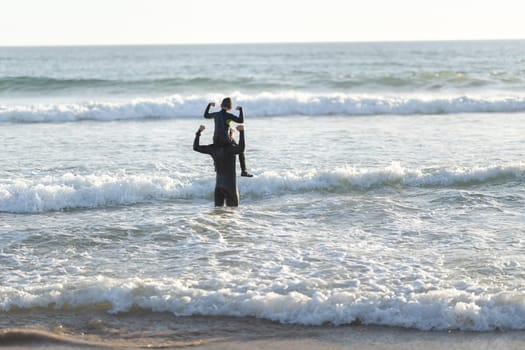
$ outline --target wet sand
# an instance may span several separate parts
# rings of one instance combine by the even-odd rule
[[[525,335],[521,332],[478,334],[455,333],[451,334],[441,333],[429,333],[414,331],[381,329],[376,327],[371,327],[366,330],[359,328],[351,331],[346,330],[344,334],[336,330],[323,330],[317,339],[307,332],[301,337],[297,334],[292,337],[275,337],[269,334],[252,339],[211,339],[182,342],[149,341],[103,340],[76,339],[66,336],[58,336],[35,331],[12,331],[10,337],[0,336],[0,343],[1,347],[8,350],[37,349],[137,349],[142,348],[175,349],[186,348],[208,350],[272,349],[281,350],[289,349],[322,350],[329,350],[350,349],[363,350],[382,349],[387,350],[410,349],[427,349],[431,350],[446,349],[470,349],[474,350],[487,349],[523,349],[525,345]]]
[[[148,348],[169,349],[187,348],[208,350],[269,349],[282,350],[286,349],[327,350],[352,349],[362,350],[377,349],[393,350],[402,349],[447,349],[525,349],[525,331],[468,332],[460,331],[422,331],[402,328],[359,325],[305,327],[297,325],[285,325],[274,322],[252,318],[218,317],[176,317],[172,314],[138,311],[120,314],[110,314],[103,305],[100,309],[72,310],[68,311],[44,309],[18,312],[0,315],[0,347],[10,350],[19,349],[128,349]]]

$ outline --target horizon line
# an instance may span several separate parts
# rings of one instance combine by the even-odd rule
[[[242,42],[205,42],[183,43],[133,43],[87,44],[32,44],[10,45],[4,45],[0,44],[0,47],[5,48],[27,48],[31,47],[35,48],[42,47],[98,47],[121,46],[190,46],[237,45],[272,45],[309,44],[346,44],[401,43],[410,43],[455,42],[476,42],[511,41],[524,41],[525,38],[508,38],[486,39],[481,39],[476,39],[417,39],[395,40],[375,40],[335,41],[288,41]]]

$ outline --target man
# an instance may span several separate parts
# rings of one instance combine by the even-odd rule
[[[195,137],[193,147],[194,151],[210,155],[213,159],[216,173],[215,202],[215,206],[224,206],[225,201],[227,206],[232,206],[234,207],[239,205],[239,196],[236,181],[236,155],[244,152],[245,145],[244,134],[244,125],[236,126],[239,133],[239,145],[233,143],[221,144],[200,145],[200,138],[201,132],[205,129],[205,125],[200,125]]]
[[[238,117],[228,112],[232,109],[232,100],[229,96],[223,99],[221,105],[221,110],[218,112],[210,113],[210,108],[215,106],[215,102],[210,102],[207,106],[204,113],[204,118],[209,119],[214,119],[215,126],[213,140],[214,144],[219,145],[224,145],[232,142],[229,135],[230,123],[233,121],[237,123],[244,123],[243,109],[239,106],[235,108],[240,112]],[[241,176],[246,177],[253,177],[253,175],[247,172],[244,153],[240,153],[239,155],[241,166]]]

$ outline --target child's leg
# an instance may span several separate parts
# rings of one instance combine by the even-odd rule
[[[247,171],[245,157],[244,153],[240,153],[239,155],[239,159],[241,168],[241,176],[246,177],[253,177],[253,175],[248,173]]]
[[[242,172],[246,172],[246,165],[245,156],[244,152],[239,154],[239,158],[241,170]]]

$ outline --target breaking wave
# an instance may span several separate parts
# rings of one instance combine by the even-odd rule
[[[33,213],[80,208],[98,208],[112,206],[128,205],[153,201],[181,199],[203,199],[212,197],[214,178],[208,177],[196,181],[194,175],[175,174],[170,176],[159,174],[140,174],[136,175],[120,174],[100,174],[80,175],[69,173],[57,177],[49,176],[37,179],[8,179],[0,182],[0,212],[21,213]],[[285,194],[316,192],[350,193],[354,191],[364,191],[387,188],[408,187],[444,187],[467,186],[494,182],[525,181],[525,164],[521,163],[498,166],[465,168],[411,169],[402,167],[398,162],[387,167],[375,169],[346,167],[329,170],[306,170],[295,172],[265,172],[250,180],[240,179],[239,188],[242,196],[255,199],[265,196],[279,196]]]
[[[417,97],[403,96],[395,97],[333,93],[321,94],[289,92],[287,93],[262,93],[251,95],[236,93],[231,94],[237,104],[244,106],[247,115],[257,117],[301,115],[306,116],[340,115],[345,116],[374,115],[401,115],[475,113],[504,113],[525,111],[525,96],[518,95],[514,96],[485,97],[473,96],[435,96]],[[220,101],[221,96],[216,94],[187,96],[175,95],[159,98],[139,98],[117,102],[95,101],[74,103],[19,105],[0,105],[0,122],[7,123],[50,122],[72,122],[86,120],[104,121],[153,119],[158,118],[166,119],[190,117],[200,117],[208,101]]]
[[[22,290],[6,287],[0,287],[3,297],[0,301],[0,311],[49,307],[57,309],[95,307],[99,305],[109,305],[108,311],[116,313],[127,312],[137,308],[159,312],[171,312],[178,316],[191,316],[195,315],[214,316],[254,317],[285,323],[308,325],[320,325],[327,323],[339,325],[357,322],[370,325],[397,326],[427,330],[439,330],[454,329],[484,331],[498,329],[525,330],[525,301],[522,292],[475,293],[451,287],[439,288],[417,292],[400,289],[383,288],[376,291],[366,291],[356,287],[329,289],[320,279],[317,283],[297,280],[296,284],[288,285],[280,282],[248,281],[225,274],[209,280],[180,280],[172,278],[152,279],[131,278],[127,280],[118,280],[102,277],[82,279],[73,283],[63,283],[41,287],[29,287]]]

